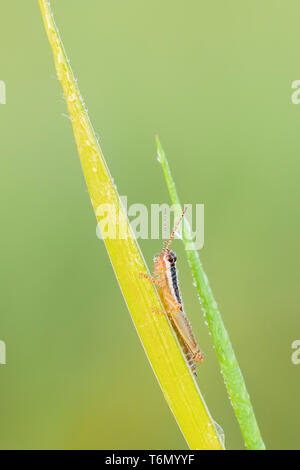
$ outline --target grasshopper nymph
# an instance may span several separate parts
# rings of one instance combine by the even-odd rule
[[[141,273],[140,276],[150,280],[158,287],[158,292],[165,310],[161,312],[153,311],[155,313],[166,314],[168,317],[180,344],[187,361],[193,373],[196,375],[196,370],[195,363],[204,361],[204,357],[198,346],[188,319],[184,311],[178,284],[176,268],[176,256],[175,252],[169,249],[172,240],[178,228],[186,210],[185,208],[178,222],[175,225],[172,233],[168,242],[164,244],[162,252],[154,258],[154,262],[153,277]]]

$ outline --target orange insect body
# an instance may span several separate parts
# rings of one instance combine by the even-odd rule
[[[176,266],[176,254],[169,249],[170,244],[185,212],[185,210],[176,225],[167,244],[163,249],[160,255],[154,258],[154,262],[153,277],[149,277],[145,275],[141,276],[148,278],[158,286],[158,292],[165,309],[163,312],[154,312],[157,313],[167,314],[171,324],[175,332],[187,361],[193,373],[196,374],[195,362],[202,362],[204,357],[198,346],[188,319],[184,311],[178,285]]]

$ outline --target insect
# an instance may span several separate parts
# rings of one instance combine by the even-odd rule
[[[186,207],[181,216],[175,225],[169,240],[164,242],[162,251],[158,256],[154,257],[154,262],[153,277],[140,272],[140,276],[150,280],[157,286],[159,295],[165,309],[164,311],[159,312],[152,309],[153,312],[159,314],[166,314],[168,317],[180,344],[188,364],[196,376],[196,368],[195,363],[200,363],[204,360],[204,356],[198,346],[190,324],[184,310],[179,289],[176,268],[176,264],[177,258],[175,252],[169,249],[169,247],[184,215],[186,210]]]

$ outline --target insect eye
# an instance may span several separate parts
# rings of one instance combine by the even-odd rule
[[[170,263],[176,262],[176,258],[177,260],[175,253],[173,253],[169,255],[168,258],[167,258]]]

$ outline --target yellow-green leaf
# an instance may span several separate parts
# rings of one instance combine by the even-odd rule
[[[85,108],[55,25],[48,0],[39,0],[40,7],[45,27],[53,53],[57,74],[63,88],[73,128],[75,138],[84,174],[94,210],[98,220],[101,230],[105,229],[103,219],[99,215],[99,207],[104,204],[109,204],[113,205],[119,216],[117,227],[128,234],[127,239],[117,239],[106,238],[105,242],[112,265],[131,316],[145,351],[165,397],[188,444],[191,449],[222,449],[223,447],[209,413],[195,381],[188,368],[168,322],[164,316],[153,315],[151,308],[162,309],[157,293],[151,283],[139,278],[139,272],[148,273],[138,245],[132,232],[111,177]],[[104,314],[99,309],[99,315]]]

